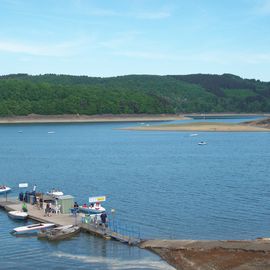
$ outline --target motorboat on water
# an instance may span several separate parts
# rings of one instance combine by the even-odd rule
[[[85,205],[79,207],[79,211],[86,214],[99,214],[104,212],[107,210],[103,207],[102,207],[100,203],[98,202],[94,203],[91,203],[89,207]]]
[[[207,142],[203,141],[202,141],[197,144],[199,145],[207,145]]]
[[[14,219],[19,220],[24,220],[28,218],[28,214],[27,212],[19,211],[9,211],[8,214],[8,216]]]
[[[61,196],[65,195],[64,194],[62,191],[55,189],[50,190],[52,191],[47,192],[48,195],[56,197]]]
[[[11,188],[4,185],[0,186],[0,194],[9,192],[10,190],[11,192]]]
[[[189,137],[194,137],[199,135],[196,133],[194,133],[189,135],[191,136]]]
[[[38,238],[43,238],[49,240],[60,240],[69,238],[73,236],[78,233],[79,233],[80,229],[80,227],[72,225],[64,225],[66,226],[61,226],[54,228],[53,228],[46,230],[41,230],[38,234]]]
[[[18,233],[23,233],[39,231],[39,230],[44,229],[50,228],[55,226],[55,224],[51,223],[39,223],[35,224],[32,224],[27,226],[23,226],[14,228],[12,232],[10,232],[15,234]]]

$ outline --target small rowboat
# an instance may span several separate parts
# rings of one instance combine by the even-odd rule
[[[71,225],[64,225],[66,226],[61,226],[54,228],[38,232],[38,238],[43,238],[49,240],[60,240],[69,238],[73,236],[78,233],[79,233],[80,229],[80,227]]]
[[[207,145],[207,142],[203,141],[202,141],[197,144],[199,145]]]
[[[51,223],[36,223],[38,224],[33,224],[26,226],[17,227],[13,229],[12,233],[24,233],[36,231],[43,229],[45,229],[50,228],[55,226],[55,224]]]
[[[12,211],[8,212],[9,217],[14,218],[12,219],[23,220],[27,219],[28,215],[28,213],[27,212],[19,211]]]
[[[0,186],[0,194],[9,192],[11,189],[10,187],[4,186]]]

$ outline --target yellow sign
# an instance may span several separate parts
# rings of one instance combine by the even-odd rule
[[[99,196],[95,197],[89,197],[89,203],[93,203],[106,201],[106,196]]]

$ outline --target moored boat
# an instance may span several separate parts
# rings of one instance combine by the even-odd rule
[[[19,211],[9,211],[8,213],[9,217],[10,217],[14,219],[20,220],[24,220],[28,218],[28,214],[27,212]]]
[[[4,185],[3,185],[1,186],[0,187],[0,195],[2,193],[6,193],[12,190],[11,189],[11,188]]]
[[[98,203],[91,203],[89,207],[85,206],[81,206],[79,207],[79,211],[86,214],[99,214],[105,212],[106,210],[105,208],[101,206],[101,204],[97,202]]]
[[[52,191],[47,192],[48,195],[56,197],[61,196],[65,195],[64,194],[62,191],[55,189],[50,190]]]
[[[101,206],[101,202],[107,201],[106,200],[106,196],[97,196],[93,197],[89,197],[89,204],[90,202],[89,208],[85,203],[84,205],[79,207],[79,211],[82,213],[87,214],[100,214],[106,211],[106,209],[105,208]]]
[[[17,227],[13,229],[12,233],[24,233],[36,231],[43,229],[45,229],[50,228],[55,226],[55,224],[51,223],[36,223],[38,224],[33,224],[26,226]]]
[[[80,232],[80,227],[72,225],[64,225],[66,226],[61,226],[43,231],[43,230],[38,233],[38,238],[42,238],[53,241],[54,240],[61,240],[69,238],[75,235]]]

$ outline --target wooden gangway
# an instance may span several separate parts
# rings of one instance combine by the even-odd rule
[[[122,235],[121,233],[114,231],[110,228],[100,226],[93,223],[82,223],[83,218],[83,214],[80,213],[76,214],[71,214],[53,213],[49,216],[45,216],[44,209],[38,208],[37,205],[27,204],[29,218],[35,221],[47,223],[53,223],[58,226],[67,225],[76,225],[80,227],[82,231],[101,237],[105,239],[112,239],[126,244],[133,245],[139,245],[141,241],[139,238]],[[20,211],[22,208],[22,203],[15,198],[11,198],[7,199],[3,198],[0,198],[0,207],[8,212],[9,211]]]

